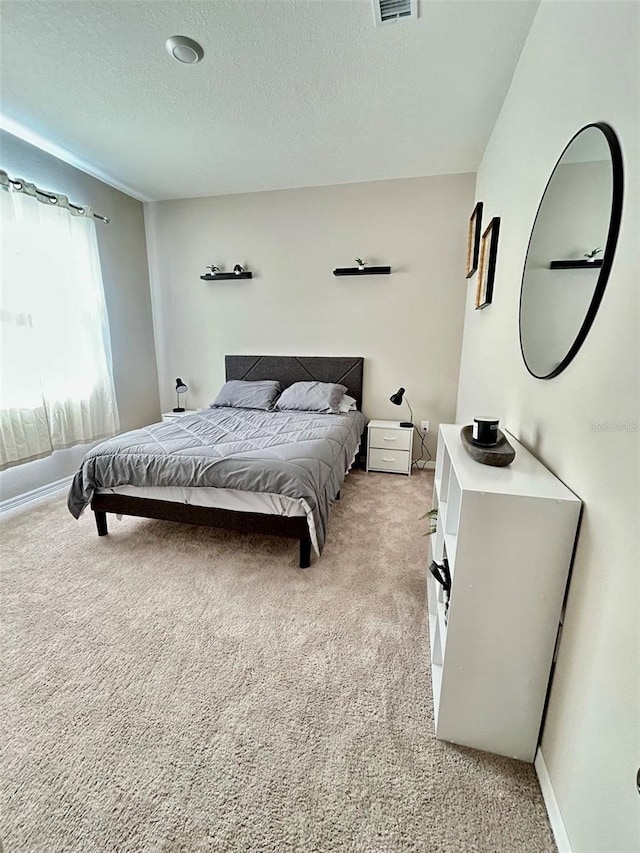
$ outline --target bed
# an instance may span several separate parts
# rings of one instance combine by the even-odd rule
[[[358,452],[365,424],[361,411],[363,358],[347,357],[229,356],[225,358],[226,380],[278,380],[284,389],[297,382],[311,380],[342,384],[356,401],[356,411],[337,415],[302,412],[259,412],[251,410],[210,409],[115,437],[88,452],[69,492],[68,508],[77,517],[90,503],[100,537],[108,534],[107,513],[112,513],[218,527],[249,533],[270,534],[299,540],[301,569],[310,566],[312,548],[321,554],[331,504],[340,497],[340,487]]]

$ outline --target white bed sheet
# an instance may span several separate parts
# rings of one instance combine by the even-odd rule
[[[296,499],[272,493],[249,492],[240,490],[199,487],[140,487],[123,485],[118,487],[95,490],[97,494],[115,494],[144,499],[150,499],[243,512],[251,512],[290,517],[307,517],[310,535],[314,550],[318,555],[318,545],[313,515],[307,502],[302,499]]]

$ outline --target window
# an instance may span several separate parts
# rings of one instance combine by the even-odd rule
[[[55,205],[32,185],[21,182],[18,191],[11,189],[6,175],[0,171],[3,187],[0,193],[1,241],[2,245],[0,299],[0,470],[48,455],[60,449],[113,435],[120,428],[113,384],[109,334],[94,219],[90,211],[74,212],[65,196],[55,196]]]

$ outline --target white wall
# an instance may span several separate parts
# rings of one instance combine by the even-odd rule
[[[454,415],[463,317],[466,226],[471,209],[474,178],[470,174],[151,203],[145,205],[162,405],[166,409],[176,405],[172,390],[178,375],[190,385],[187,406],[207,406],[224,381],[224,354],[356,355],[365,357],[364,412],[370,417],[406,420],[409,411],[391,405],[389,397],[400,385],[405,386],[416,420],[431,419],[433,439],[439,422],[449,422]],[[333,268],[352,265],[357,254],[374,264],[391,264],[390,276],[334,277]],[[252,281],[202,282],[199,277],[212,262],[229,271],[238,262],[255,273]]]
[[[494,411],[521,440],[584,501],[584,518],[579,539],[558,661],[541,747],[573,850],[625,853],[640,847],[635,773],[640,763],[638,635],[638,575],[639,367],[638,354],[639,218],[638,4],[542,1],[479,171],[475,196],[484,201],[487,221],[496,214],[502,217],[498,262],[493,305],[482,311],[473,311],[474,279],[468,289],[457,420],[467,423],[476,412]],[[575,360],[560,376],[549,381],[536,380],[527,373],[518,348],[518,307],[520,280],[531,226],[547,179],[565,144],[582,125],[599,120],[610,122],[621,140],[626,174],[624,208],[620,239],[611,277],[592,330]]]
[[[97,223],[96,227],[110,328],[115,388],[122,431],[159,420],[158,389],[146,250],[143,207],[142,203],[8,133],[0,131],[0,167],[13,177],[17,176],[36,183],[40,187],[68,195],[72,201],[88,204],[99,214],[110,217],[109,225]],[[56,481],[75,472],[86,450],[86,445],[65,451],[56,452],[50,457],[15,467],[0,473],[0,500],[5,500]]]

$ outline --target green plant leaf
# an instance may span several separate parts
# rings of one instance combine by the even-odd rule
[[[419,517],[419,520],[424,520],[422,519],[428,518],[433,519],[438,517],[438,508],[434,508]]]

